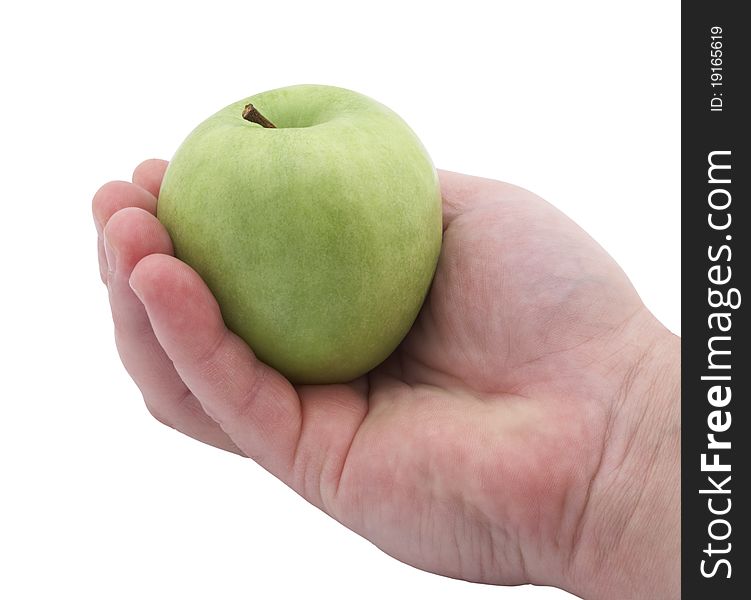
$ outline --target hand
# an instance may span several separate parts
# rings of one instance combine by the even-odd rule
[[[112,182],[99,189],[92,204],[99,237],[101,274],[109,290],[117,346],[124,365],[141,390],[149,410],[158,420],[196,439],[255,460],[319,508],[398,559],[423,569],[457,578],[499,584],[537,583],[558,586],[589,598],[672,598],[679,594],[679,342],[648,312],[619,266],[585,232],[541,198],[512,185],[448,172],[440,173],[444,208],[444,237],[439,266],[428,298],[408,337],[384,364],[348,385],[296,386],[255,358],[251,348],[225,327],[215,299],[195,271],[174,257],[170,237],[154,215],[165,162],[152,160],[137,167],[132,183]]]

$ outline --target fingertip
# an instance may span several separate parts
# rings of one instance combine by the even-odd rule
[[[128,207],[135,207],[140,208],[154,215],[156,211],[156,198],[149,192],[131,183],[123,181],[110,181],[99,188],[92,200],[92,212],[98,234],[101,236],[105,227],[112,216],[121,209]]]
[[[173,251],[172,242],[165,228],[154,215],[140,208],[134,207],[126,207],[115,213],[108,221],[104,230],[105,245],[111,247],[118,256],[118,269],[124,269],[128,274],[138,262],[145,256],[153,254],[160,254],[171,255]]]
[[[136,266],[129,280],[130,286],[145,308],[155,334],[167,354],[176,365],[190,363],[208,347],[214,345],[228,333],[216,300],[198,274],[186,264],[173,257],[160,254],[153,254],[142,259]]]
[[[169,258],[164,255],[155,254],[151,254],[142,258],[134,267],[129,278],[129,285],[138,298],[145,304],[149,301],[160,280],[165,272],[165,267],[163,258]]]
[[[168,161],[157,159],[147,159],[139,164],[134,170],[132,178],[133,183],[139,186],[145,190],[158,197],[163,177],[168,165]]]
[[[174,257],[164,254],[151,254],[141,259],[135,266],[129,280],[132,289],[145,305],[150,316],[171,329],[180,329],[187,328],[198,329],[221,320],[221,315],[216,301],[206,285],[200,277],[191,267]]]
[[[124,193],[124,187],[128,183],[117,180],[105,183],[96,191],[92,198],[92,213],[98,234],[101,236],[104,228],[109,218],[114,212],[113,206],[117,203],[118,198]]]

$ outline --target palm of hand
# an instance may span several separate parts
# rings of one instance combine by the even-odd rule
[[[622,271],[592,239],[553,207],[528,192],[507,184],[443,173],[445,243],[431,292],[413,329],[395,353],[375,371],[349,385],[293,387],[272,370],[256,362],[248,347],[217,323],[217,309],[197,276],[172,257],[166,234],[151,215],[150,199],[134,200],[143,190],[98,193],[93,206],[118,267],[108,275],[118,346],[127,368],[141,387],[152,412],[163,421],[203,441],[251,456],[312,502],[398,559],[437,573],[491,583],[521,583],[546,578],[540,570],[560,573],[574,551],[591,481],[601,459],[609,418],[631,359],[628,325],[646,311]],[[155,193],[163,167],[141,166],[141,187]],[[147,367],[135,356],[147,347],[151,361]],[[208,341],[194,352],[185,348],[188,339],[199,345]],[[128,279],[141,299],[137,300],[125,283]],[[177,307],[174,297],[188,298]]]
[[[465,579],[509,584],[530,581],[527,563],[541,562],[544,545],[574,545],[589,483],[600,459],[608,414],[622,382],[617,365],[628,350],[616,337],[644,308],[623,272],[591,238],[553,207],[527,191],[503,183],[442,174],[443,191],[454,205],[446,206],[446,227],[441,259],[429,297],[413,330],[390,360],[369,376],[369,412],[355,434],[331,507],[333,513],[388,552],[418,567]]]

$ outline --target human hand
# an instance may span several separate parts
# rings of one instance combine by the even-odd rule
[[[446,172],[440,173],[444,208],[444,238],[440,261],[428,299],[407,338],[384,364],[348,385],[292,386],[279,373],[255,359],[251,348],[225,327],[215,300],[197,273],[174,257],[169,236],[155,216],[156,198],[167,162],[147,160],[136,169],[132,183],[110,182],[94,196],[93,210],[99,236],[101,276],[107,282],[119,353],[155,418],[198,440],[252,458],[315,505],[396,558],[420,568],[453,577],[496,584],[534,583],[558,586],[589,598],[671,598],[679,592],[679,341],[650,315],[617,264],[580,228],[536,195],[508,184]]]

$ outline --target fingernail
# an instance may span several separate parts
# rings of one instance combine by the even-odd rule
[[[107,259],[108,269],[108,278],[111,278],[114,274],[116,270],[117,257],[114,249],[110,243],[106,235],[105,234],[104,240],[105,254]]]
[[[129,283],[130,287],[135,295],[137,296],[139,300],[143,303],[143,298],[141,293],[134,284],[132,276],[129,280]]]

